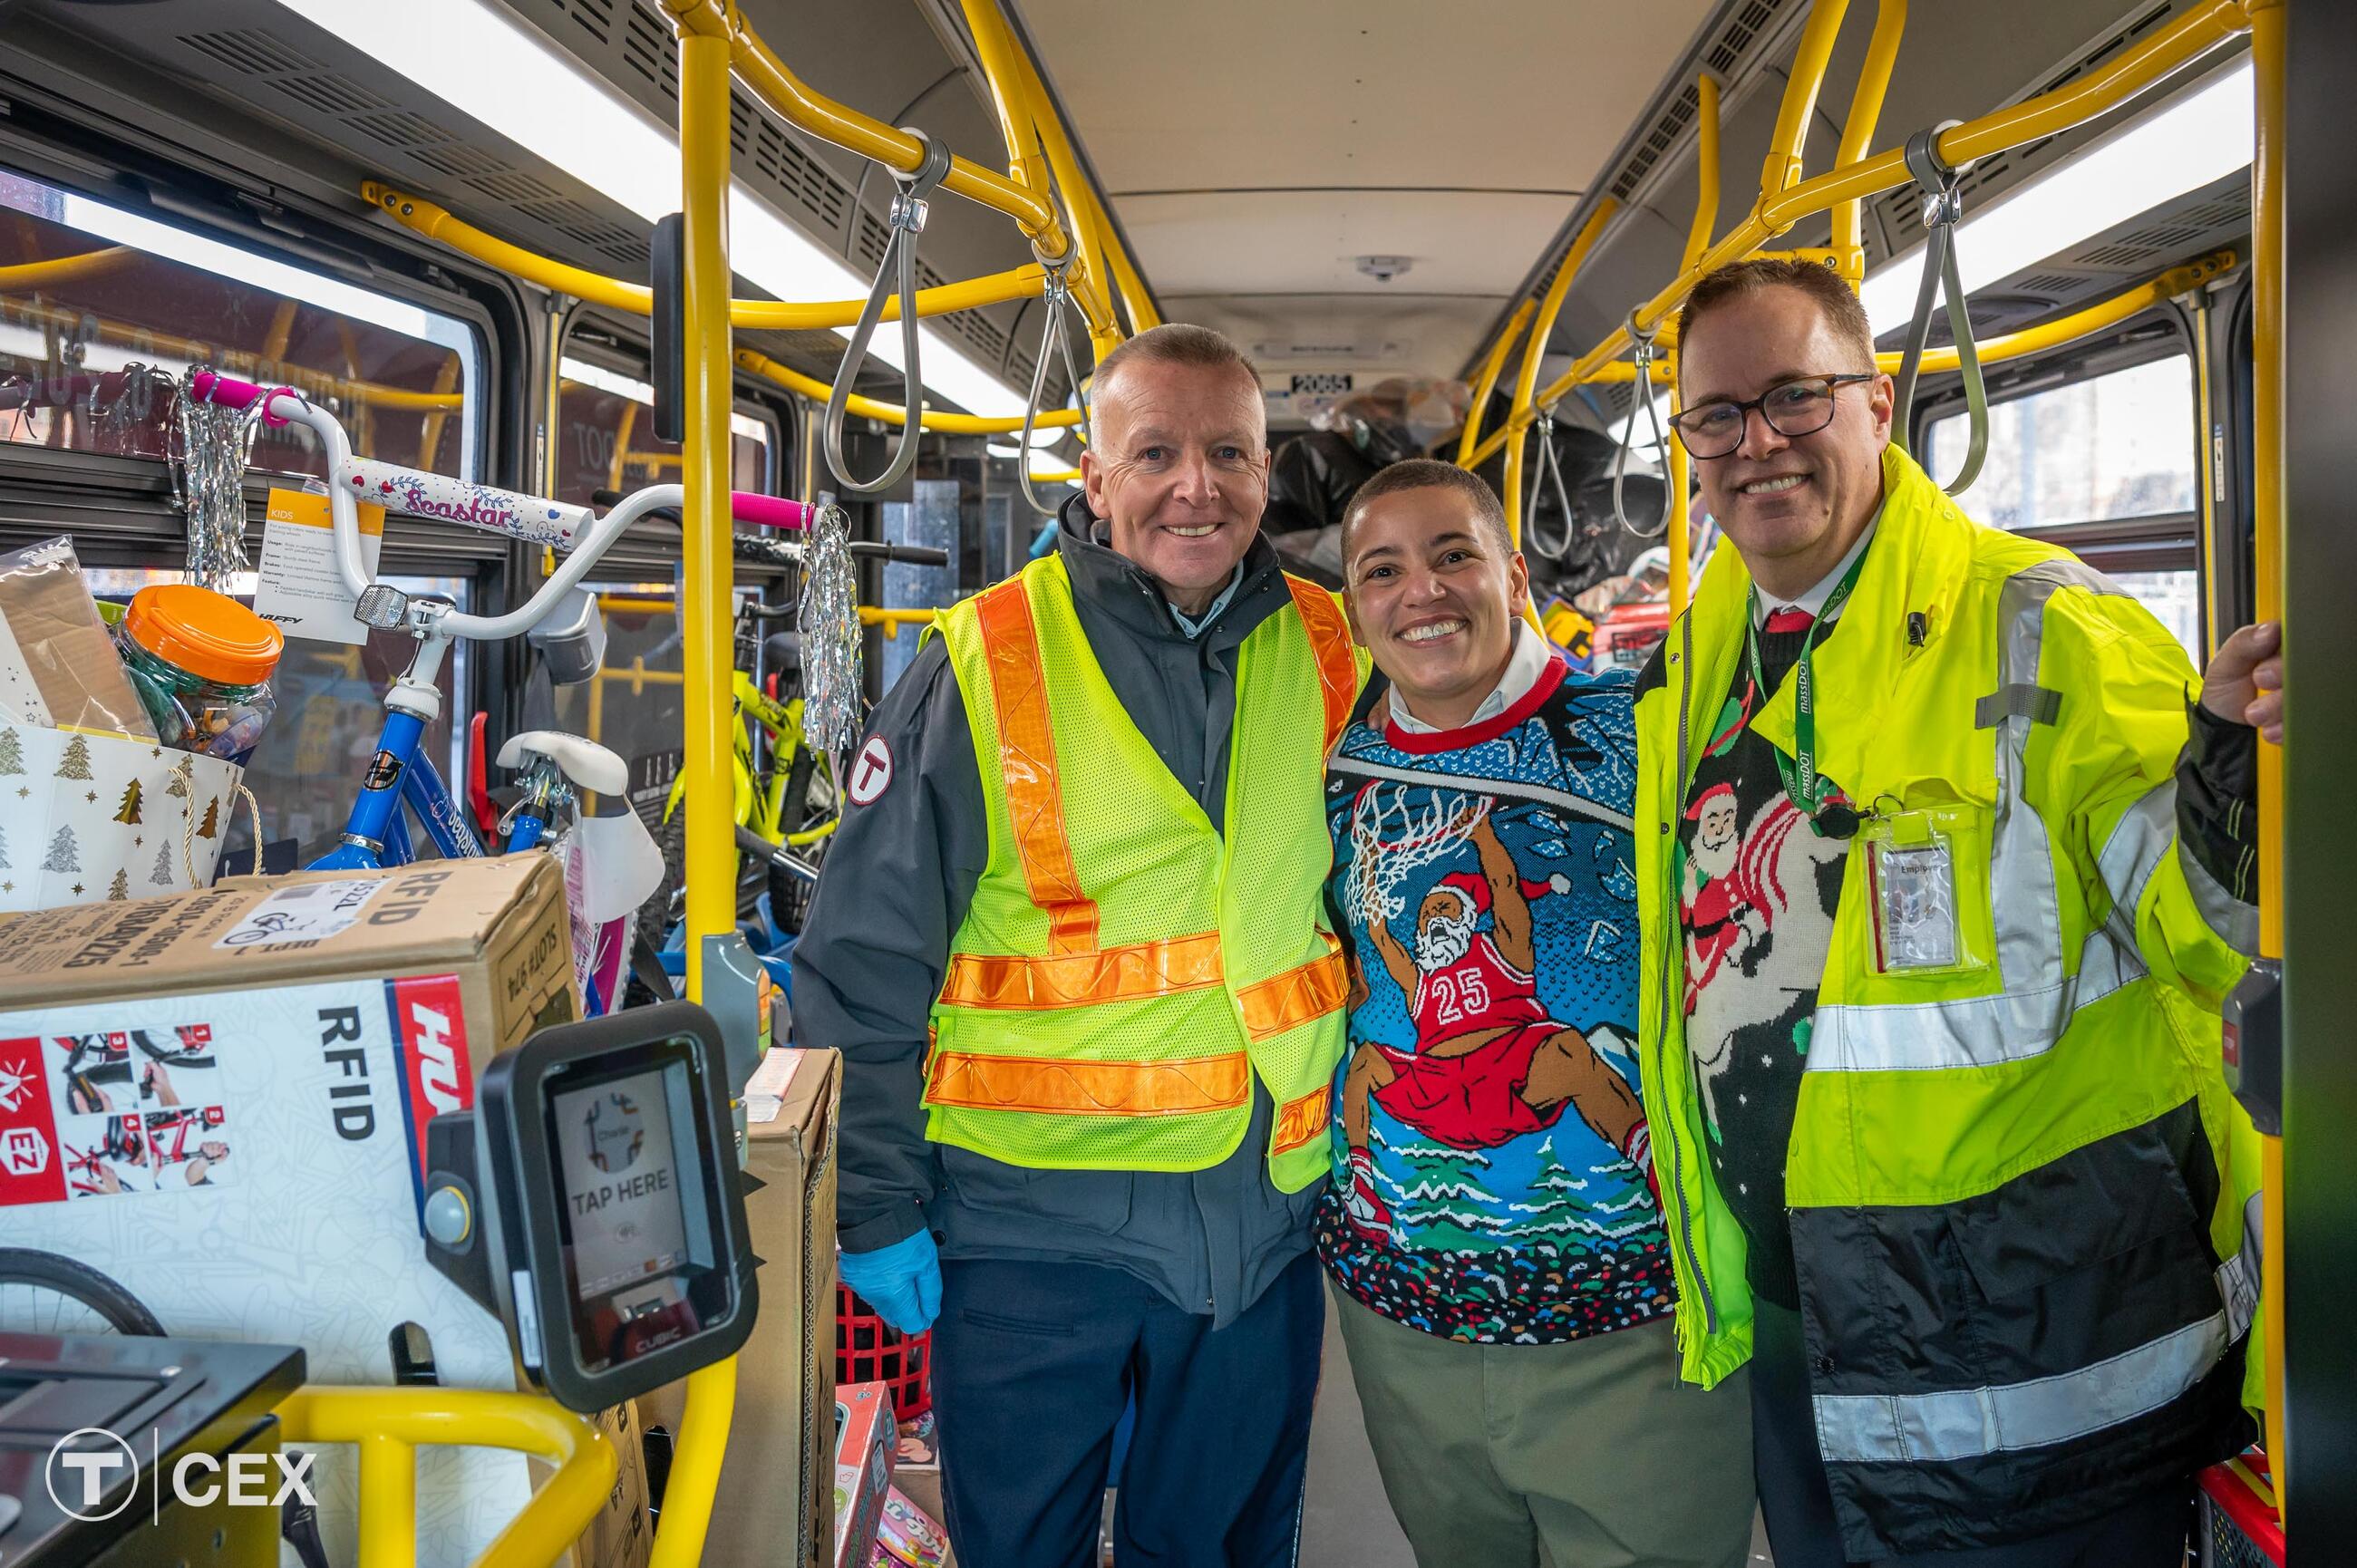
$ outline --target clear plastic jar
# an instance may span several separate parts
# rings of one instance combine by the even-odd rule
[[[270,680],[284,649],[280,629],[229,596],[188,584],[145,587],[134,596],[117,630],[117,643],[126,670],[163,745],[243,764],[254,750],[275,707]]]

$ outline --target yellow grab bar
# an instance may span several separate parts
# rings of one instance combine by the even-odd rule
[[[1481,365],[1458,444],[1457,465],[1469,468],[1477,466],[1472,455],[1480,442],[1480,429],[1486,410],[1507,359],[1527,326],[1536,307],[1536,298],[1524,298],[1516,308]]]
[[[887,637],[897,638],[902,625],[928,626],[934,623],[938,612],[931,608],[891,608],[866,606],[859,606],[858,614],[863,626],[880,627]]]
[[[652,308],[649,287],[582,269],[518,247],[481,231],[425,199],[369,180],[361,186],[363,197],[415,232],[529,282],[612,308],[645,317]],[[918,315],[931,317],[1041,295],[1044,286],[1045,268],[1030,265],[918,291]],[[728,311],[733,327],[754,329],[807,330],[847,327],[856,323],[864,300],[799,303],[732,298]],[[899,318],[896,295],[885,304],[882,320]]]
[[[735,350],[735,363],[740,368],[823,404],[832,391],[826,384],[777,362],[756,350],[740,348]],[[926,409],[920,412],[921,428],[951,434],[1013,434],[1020,431],[1025,422],[1018,416],[987,417]],[[905,424],[906,412],[901,406],[853,393],[846,403],[851,413],[897,425]],[[1068,427],[1079,424],[1083,415],[1079,409],[1042,411],[1033,423],[1039,427]]]
[[[2266,0],[2204,0],[2096,70],[2047,93],[1951,129],[1938,139],[1937,151],[1953,165],[1985,156],[2086,123],[2251,28],[2250,16]],[[1776,191],[1764,190],[1749,216],[1636,312],[1641,326],[1652,328],[1674,313],[1701,275],[1747,257],[1802,220],[1910,180],[1902,149],[1891,149]],[[1615,329],[1513,416],[1515,429],[1528,425],[1539,407],[1548,405],[1630,351],[1625,328]],[[1835,0],[1817,0],[1822,8],[1839,9]]]
[[[1984,364],[2024,358],[2094,333],[2194,288],[2231,270],[2239,259],[2233,251],[2215,252],[2070,315],[1978,343],[1977,355]],[[1952,346],[1925,351],[1921,367],[1924,373],[1952,372],[1959,368],[1957,350]],[[1895,373],[1902,356],[1895,352],[1876,355],[1877,369]]]
[[[1697,79],[1697,198],[1681,262],[1682,269],[1689,267],[1706,248],[1716,229],[1720,200],[1720,97],[1717,81],[1706,71]],[[1686,516],[1691,462],[1681,442],[1672,439],[1663,456],[1666,480],[1663,521],[1669,562],[1668,603],[1673,615],[1684,609],[1690,596],[1691,542]],[[1674,375],[1672,413],[1676,412]]]
[[[542,1395],[430,1387],[339,1387],[305,1385],[277,1406],[282,1439],[287,1444],[352,1444],[361,1449],[359,1568],[415,1568],[415,1449],[424,1444],[513,1449],[554,1463],[557,1467],[481,1555],[473,1568],[545,1568],[579,1538],[606,1501],[619,1470],[615,1450],[593,1423]]]
[[[797,128],[902,173],[915,173],[921,165],[924,151],[916,138],[811,90],[770,48],[739,13],[734,0],[659,0],[682,36],[725,39],[734,74],[767,106]],[[1073,247],[1048,201],[1009,178],[960,157],[955,157],[941,187],[1016,219],[1045,262],[1060,261]]]
[[[212,364],[264,383],[287,385],[307,395],[333,396],[378,409],[408,412],[454,411],[464,407],[464,393],[409,391],[325,373],[305,366],[270,360],[251,352],[155,331],[145,328],[39,303],[23,302],[10,306],[21,323],[46,325],[69,333],[93,328],[99,338],[129,348],[134,352]]]
[[[1092,188],[1029,56],[1017,43],[996,0],[963,0],[963,10],[1008,134],[1008,154],[1028,170],[1037,166],[1033,160],[1043,156],[1072,213],[1072,225],[1079,260],[1072,279],[1073,295],[1090,325],[1094,353],[1100,360],[1121,339],[1103,283],[1108,265],[1103,251],[1111,242],[1111,224],[1100,208],[1091,210]],[[1018,126],[1028,126],[1032,135],[1028,145],[1018,136]]]
[[[1601,200],[1571,244],[1536,311],[1518,373],[1506,432],[1516,434],[1531,423],[1535,382],[1551,331],[1570,287],[1593,245],[1621,204],[1609,195]],[[1506,456],[1502,479],[1502,499],[1510,538],[1519,550],[1522,537],[1521,499],[1523,443],[1510,436],[1505,445]]]
[[[58,285],[100,275],[141,258],[147,253],[129,246],[113,246],[66,256],[0,266],[0,291],[10,291]]]
[[[1867,156],[1907,23],[1907,0],[1879,0],[1878,14],[1843,127],[1835,156],[1836,167],[1853,164]],[[1856,199],[1837,205],[1834,209],[1832,244],[1837,267],[1855,288],[1863,281],[1862,200]],[[1685,260],[1690,266],[1695,257],[1690,254]]]

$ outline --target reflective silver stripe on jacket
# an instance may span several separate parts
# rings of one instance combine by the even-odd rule
[[[1809,1072],[1941,1069],[1983,1067],[2041,1055],[2060,1038],[2075,1012],[2147,973],[2135,938],[2134,902],[2128,900],[2128,918],[2089,934],[2075,975],[2064,972],[2057,926],[2058,889],[2050,843],[2043,821],[2023,796],[2027,746],[2033,724],[2050,721],[2056,703],[2017,700],[1983,703],[1983,716],[1995,735],[1997,798],[1993,817],[1989,875],[1999,993],[1986,996],[1918,1004],[1821,1005],[1815,1014],[1808,1057]],[[2080,562],[2064,559],[2037,563],[2008,577],[2000,592],[1997,693],[2037,691],[2045,611],[2052,594],[2066,585],[2115,596],[2123,590]],[[2141,847],[2146,800],[2130,811],[2136,828],[2123,856]],[[2117,869],[2142,883],[2151,865],[2123,859]],[[2172,792],[2159,847],[2166,849],[2175,835]],[[2120,887],[2108,845],[2103,868],[2108,886]]]
[[[2216,1281],[2222,1304],[2220,1312],[2126,1351],[2072,1371],[2007,1385],[1923,1393],[1816,1395],[1812,1402],[1822,1455],[1827,1463],[1961,1461],[2071,1441],[2147,1414],[2190,1391],[2247,1331],[2257,1295],[2248,1253],[2238,1253],[2217,1267]]]

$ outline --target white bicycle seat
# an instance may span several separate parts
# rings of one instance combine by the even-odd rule
[[[496,760],[500,768],[513,769],[526,768],[534,755],[547,757],[569,782],[603,796],[619,797],[628,789],[629,767],[617,754],[598,743],[560,732],[536,730],[515,734],[504,743]]]

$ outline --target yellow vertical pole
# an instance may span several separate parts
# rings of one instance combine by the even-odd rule
[[[1715,232],[1720,201],[1720,93],[1717,80],[1706,72],[1697,79],[1697,199],[1681,263],[1681,274],[1690,271],[1708,248]],[[1669,607],[1673,616],[1682,611],[1689,602],[1692,567],[1690,529],[1687,518],[1687,495],[1692,462],[1681,441],[1673,434],[1664,456],[1667,482],[1665,532],[1669,560]],[[1650,383],[1635,387],[1636,395],[1651,395]],[[1673,375],[1672,412],[1678,409]]]
[[[1460,437],[1456,461],[1458,467],[1474,467],[1473,452],[1480,443],[1480,425],[1506,360],[1536,310],[1537,300],[1525,298],[1515,309],[1484,362],[1474,389]]]
[[[2258,619],[2281,619],[2285,587],[2285,526],[2283,423],[2285,325],[2284,137],[2285,13],[2279,0],[2255,0],[2251,12],[2256,130],[2253,180],[2255,594]],[[2282,1140],[2262,1137],[2263,1303],[2267,1446],[2279,1491],[2287,1467],[2284,1420],[2285,1251]],[[2258,747],[2260,951],[2277,958],[2284,952],[2284,770],[2281,748],[2264,745]]]
[[[414,1445],[397,1436],[371,1432],[359,1438],[359,1568],[414,1568],[416,1561],[415,1459]]]
[[[1570,287],[1593,244],[1620,204],[1609,196],[1600,202],[1569,248],[1534,317],[1518,374],[1508,422],[1501,497],[1511,538],[1519,550],[1522,534],[1521,504],[1524,443],[1523,435],[1530,422],[1537,377],[1548,338]]]
[[[736,897],[728,725],[730,649],[727,611],[732,585],[727,442],[732,361],[728,310],[730,276],[726,214],[730,177],[726,112],[730,81],[728,38],[684,31],[681,38],[681,141],[683,163],[685,371],[684,378],[683,668],[684,675],[687,902],[685,926],[688,994],[700,1002],[703,992],[702,940],[735,929]]]
[[[730,735],[730,612],[733,578],[728,442],[733,369],[728,249],[730,36],[736,22],[734,0],[716,0],[680,18],[680,139],[683,159],[684,374],[683,662],[685,722],[686,899],[684,932],[688,996],[703,1001],[705,940],[735,929],[736,887]],[[691,1374],[651,1568],[691,1568],[701,1563],[733,1412],[736,1381],[734,1358]]]
[[[1907,0],[1880,0],[1877,19],[1843,128],[1835,157],[1835,166],[1844,166],[1862,161],[1868,154],[1907,21]],[[1840,271],[1855,289],[1863,282],[1862,199],[1853,199],[1836,204],[1833,213],[1832,248],[1838,255]]]

